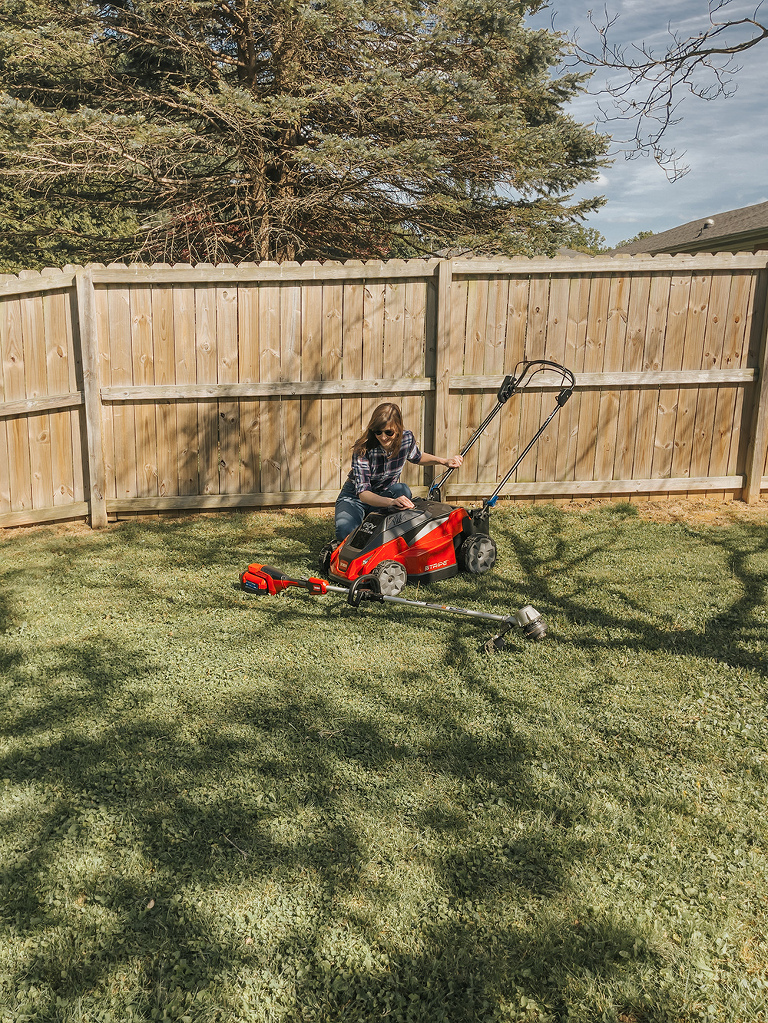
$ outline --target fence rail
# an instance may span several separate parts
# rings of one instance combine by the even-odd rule
[[[521,499],[719,493],[755,501],[768,486],[768,354],[766,350],[768,253],[576,259],[452,260],[198,266],[87,266],[0,277],[0,527],[86,517],[95,528],[115,516],[148,512],[333,503],[347,470],[352,445],[376,403],[395,399],[426,450],[458,451],[494,403],[500,381],[522,359],[550,359],[570,366],[578,379],[574,395],[523,461],[504,494]],[[472,498],[488,494],[539,427],[559,382],[540,378],[497,417],[450,481],[448,499]],[[415,489],[428,482],[410,465],[403,476]]]

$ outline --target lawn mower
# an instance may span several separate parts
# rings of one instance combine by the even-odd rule
[[[287,575],[280,570],[271,566],[253,563],[240,574],[240,585],[245,592],[255,595],[278,595],[290,588],[303,589],[316,596],[328,593],[343,594],[347,603],[356,608],[364,601],[379,603],[389,603],[491,621],[497,624],[498,632],[482,645],[481,650],[490,653],[504,649],[506,633],[518,626],[529,640],[538,640],[544,638],[546,630],[540,613],[528,604],[508,616],[412,599],[408,599],[382,593],[378,577],[372,574],[358,577],[349,587],[332,585],[322,578],[296,578]]]
[[[454,469],[450,468],[431,484],[426,499],[414,498],[412,509],[372,510],[355,531],[342,541],[330,541],[319,555],[319,573],[348,587],[363,576],[377,579],[380,595],[394,597],[401,593],[407,582],[432,582],[453,577],[460,571],[482,575],[495,565],[497,550],[489,529],[490,512],[507,482],[554,417],[569,399],[575,386],[574,374],[562,365],[548,360],[518,362],[513,374],[506,376],[497,394],[497,402],[461,451],[462,457],[468,452],[512,395],[526,388],[535,376],[544,372],[557,374],[559,390],[554,407],[494,491],[479,508],[470,510],[442,503],[442,488]]]

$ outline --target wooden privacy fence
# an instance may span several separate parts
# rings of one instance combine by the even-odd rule
[[[70,267],[0,278],[0,526],[89,517],[95,527],[122,513],[333,503],[348,468],[351,448],[375,405],[388,398],[398,402],[425,449],[446,454],[459,450],[493,405],[499,384],[521,359],[547,358],[566,364],[577,376],[576,392],[518,468],[506,493],[519,499],[717,493],[756,499],[767,485],[768,405],[766,306],[768,254],[514,260],[454,259],[325,264]],[[555,399],[557,382],[540,377],[534,388],[511,400],[451,479],[450,500],[487,495],[535,432]],[[420,471],[409,465],[403,478],[413,486],[424,485]]]

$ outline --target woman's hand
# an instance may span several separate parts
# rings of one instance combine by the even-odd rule
[[[402,509],[411,509],[415,507],[413,503],[406,495],[401,495],[393,500],[390,506],[391,508]]]
[[[446,458],[425,452],[422,454],[418,464],[425,466],[430,465],[439,465],[451,468],[458,468],[463,463],[463,459],[462,455],[456,455]]]

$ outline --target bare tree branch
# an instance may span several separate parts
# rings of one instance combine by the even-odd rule
[[[590,12],[589,19],[599,38],[599,45],[591,49],[574,40],[574,53],[580,63],[596,71],[618,72],[618,79],[607,82],[602,91],[610,100],[599,104],[600,118],[606,124],[624,123],[627,131],[614,135],[614,142],[629,148],[636,155],[650,152],[672,181],[688,172],[682,154],[667,145],[671,128],[680,122],[680,103],[687,94],[708,101],[731,96],[737,89],[737,78],[743,67],[738,57],[768,39],[768,20],[761,17],[761,2],[750,16],[730,16],[732,0],[709,0],[706,24],[697,33],[687,36],[668,25],[669,42],[665,48],[654,48],[643,43],[622,45],[613,42],[618,18],[605,8],[600,19]]]

